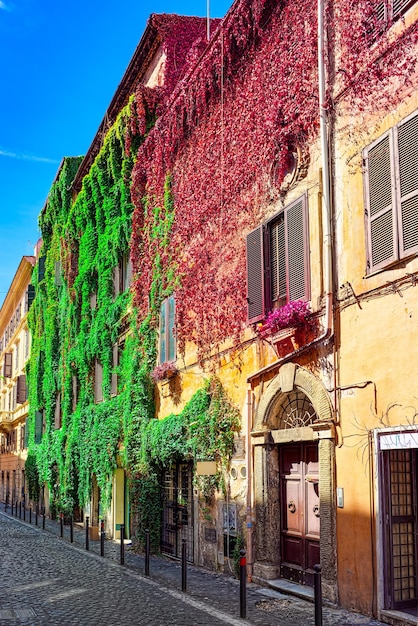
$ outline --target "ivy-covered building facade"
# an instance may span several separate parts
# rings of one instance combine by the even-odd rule
[[[232,573],[237,550],[245,544],[251,579],[260,582],[290,580],[303,587],[312,585],[314,564],[321,563],[324,597],[345,607],[390,620],[416,612],[418,597],[417,495],[418,439],[414,408],[416,279],[417,155],[417,8],[415,2],[389,3],[376,11],[373,3],[341,2],[330,10],[326,3],[259,0],[237,0],[222,21],[213,20],[208,41],[205,19],[153,15],[85,158],[64,158],[40,218],[42,246],[33,278],[36,295],[28,317],[33,339],[28,375],[30,412],[28,464],[31,468],[30,497],[42,500],[51,513],[62,511],[97,526],[103,518],[109,535],[117,539],[121,523],[140,550],[149,527],[154,549],[177,558],[185,538],[189,562]]]

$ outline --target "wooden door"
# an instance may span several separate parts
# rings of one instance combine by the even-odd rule
[[[418,605],[418,534],[418,497],[417,493],[418,453],[417,449],[402,449],[400,450],[390,450],[383,453],[383,471],[385,488],[383,502],[385,537],[385,585],[386,607],[390,608],[407,610],[412,607],[415,612]]]
[[[313,566],[320,563],[319,539],[320,535],[319,480],[318,448],[317,443],[301,443],[282,446],[279,451],[280,461],[281,558],[281,577],[303,584],[313,585]]]

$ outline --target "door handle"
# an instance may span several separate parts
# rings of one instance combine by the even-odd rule
[[[296,512],[296,506],[293,500],[291,500],[288,504],[288,509],[292,514]]]

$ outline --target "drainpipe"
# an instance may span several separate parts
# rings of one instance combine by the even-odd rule
[[[288,361],[293,359],[313,347],[331,338],[334,332],[333,315],[333,271],[331,217],[331,194],[329,152],[328,127],[326,100],[326,88],[325,71],[324,20],[325,0],[318,0],[318,34],[317,38],[318,52],[318,78],[320,139],[322,174],[322,196],[323,252],[324,274],[325,312],[324,330],[321,335],[298,349],[256,372],[247,378],[247,383],[264,374],[276,369]]]
[[[253,460],[253,447],[251,441],[252,417],[253,408],[252,397],[252,393],[251,389],[247,389],[247,418],[246,441],[246,461],[247,495],[247,504],[246,523],[247,527],[246,536],[247,566],[247,577],[249,582],[251,582],[253,570],[253,514],[254,488],[252,476]]]

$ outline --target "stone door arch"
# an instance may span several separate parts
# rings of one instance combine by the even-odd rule
[[[328,394],[321,381],[306,369],[293,363],[288,363],[281,367],[279,372],[269,383],[261,398],[255,414],[252,435],[254,470],[255,533],[254,542],[254,577],[262,579],[279,578],[281,557],[280,532],[280,451],[285,446],[301,444],[301,450],[304,445],[318,444],[319,478],[318,486],[320,505],[320,552],[324,598],[337,602],[336,544],[335,521],[335,435],[333,409]]]

